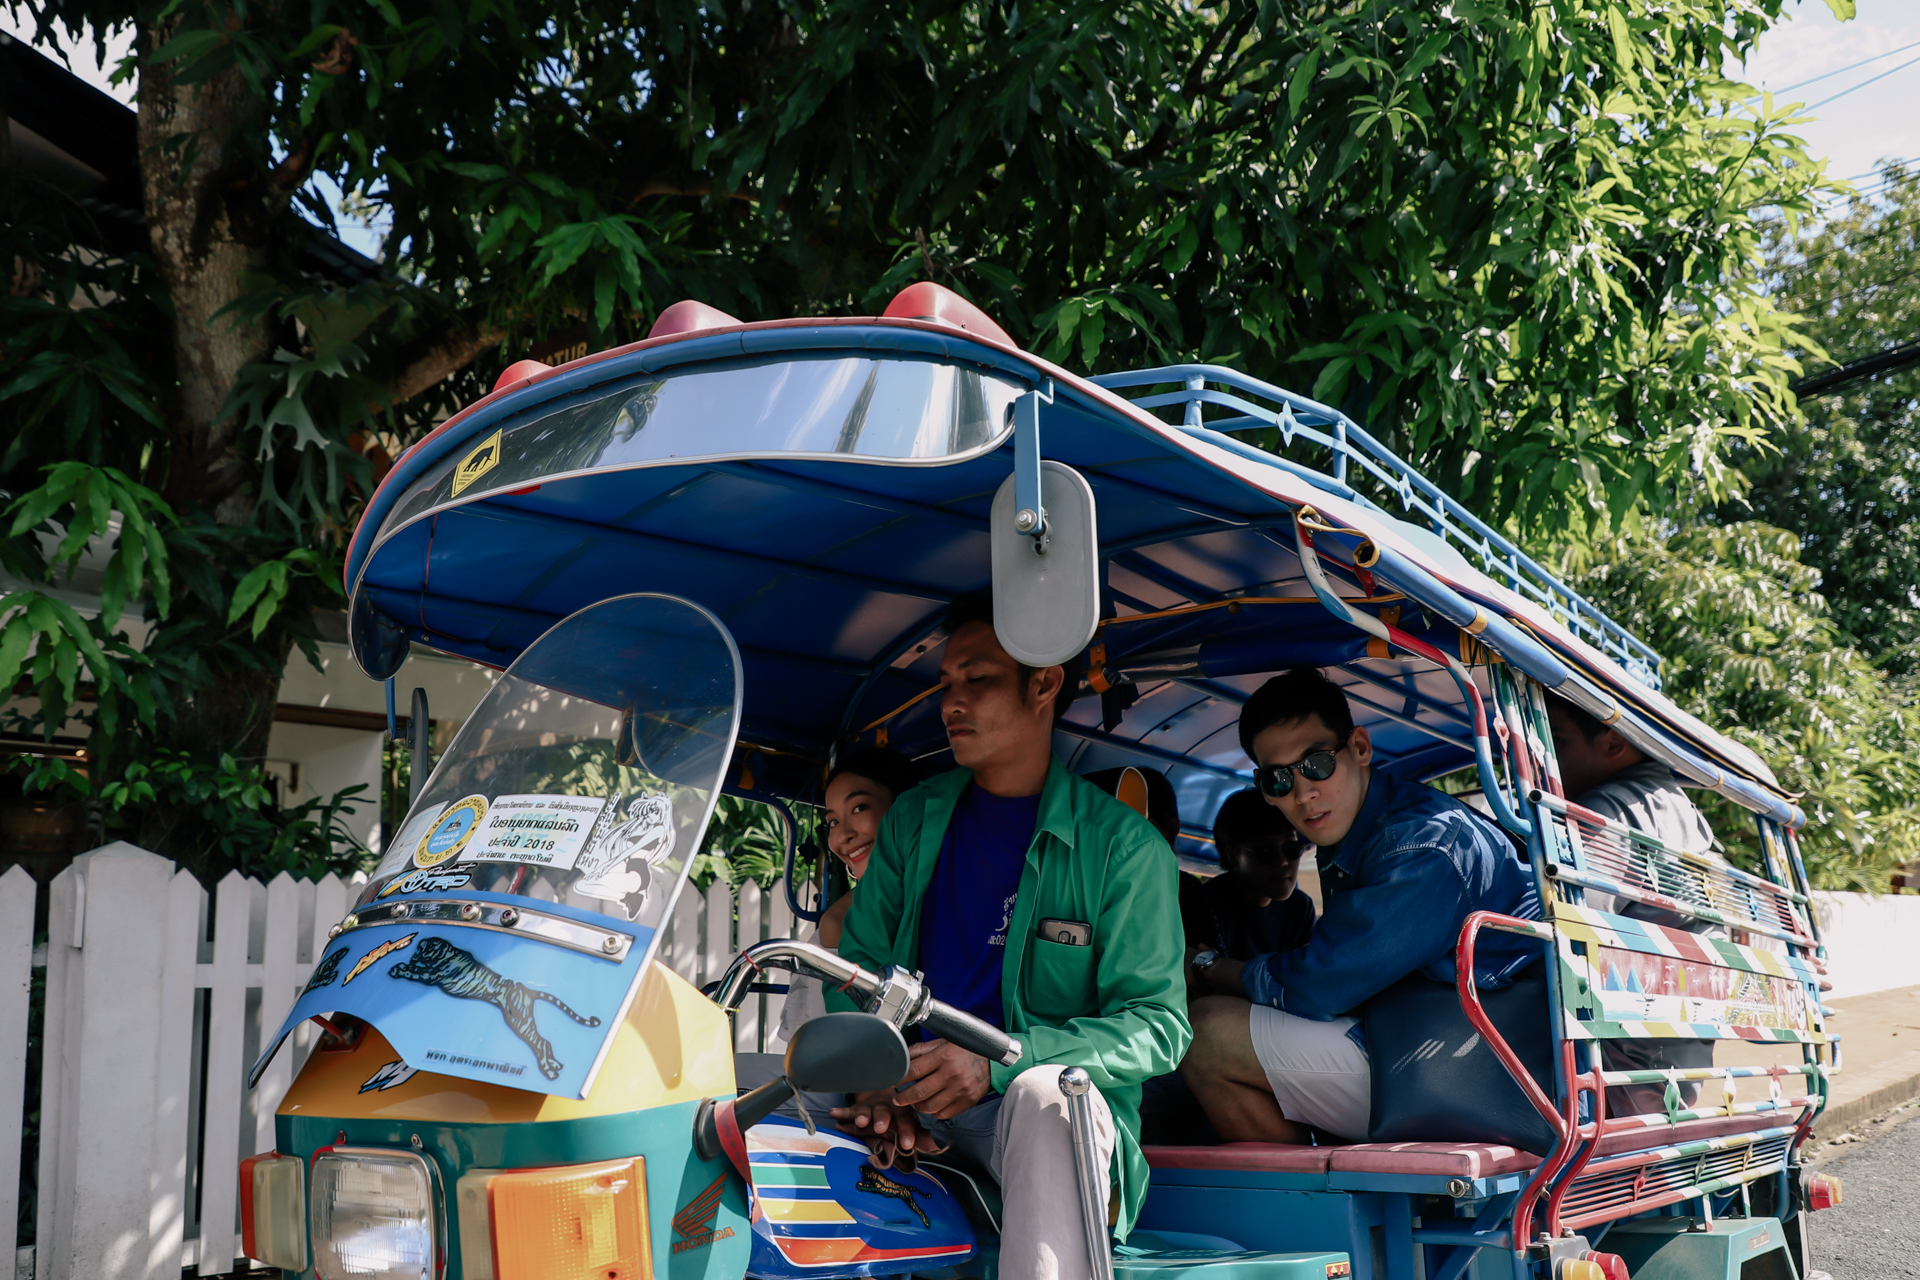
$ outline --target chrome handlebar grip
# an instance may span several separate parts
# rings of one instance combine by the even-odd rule
[[[800,973],[839,986],[850,986],[870,999],[881,985],[881,979],[833,952],[815,944],[785,939],[769,939],[751,945],[742,950],[729,967],[713,999],[727,1014],[736,1011],[748,993],[755,973],[768,968]]]

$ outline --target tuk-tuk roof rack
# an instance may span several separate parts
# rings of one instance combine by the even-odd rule
[[[1284,469],[1328,493],[1387,514],[1392,514],[1347,482],[1352,467],[1356,465],[1383,488],[1398,495],[1402,510],[1419,512],[1436,534],[1477,557],[1483,571],[1549,610],[1558,621],[1614,659],[1635,679],[1658,691],[1661,655],[1455,501],[1341,411],[1229,368],[1208,364],[1181,364],[1090,377],[1089,381],[1110,390],[1178,383],[1182,389],[1131,399],[1140,409],[1183,407],[1183,419],[1174,425],[1219,447]],[[1319,471],[1236,439],[1227,432],[1277,427],[1284,448],[1302,439],[1331,451],[1330,472]],[[1203,419],[1204,405],[1233,411],[1234,416]]]

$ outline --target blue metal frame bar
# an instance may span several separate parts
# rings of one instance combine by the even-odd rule
[[[1223,435],[1225,431],[1276,427],[1289,447],[1297,436],[1332,451],[1333,479],[1339,494],[1378,508],[1347,484],[1348,464],[1357,463],[1368,475],[1399,496],[1402,507],[1425,515],[1437,533],[1477,556],[1484,570],[1563,616],[1568,626],[1623,662],[1627,669],[1658,688],[1659,654],[1451,498],[1342,412],[1231,369],[1213,365],[1184,364],[1094,377],[1090,380],[1108,389],[1173,384],[1182,390],[1136,398],[1133,403],[1147,409],[1180,405],[1184,411],[1180,428],[1219,444],[1227,441],[1326,489],[1327,477]],[[1206,404],[1237,411],[1239,417],[1203,422],[1200,407]],[[1209,382],[1254,396],[1278,409],[1205,387]]]

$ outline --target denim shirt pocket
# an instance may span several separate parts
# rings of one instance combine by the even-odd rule
[[[1092,945],[1071,945],[1033,936],[1028,943],[1025,1001],[1031,1013],[1041,1020],[1055,1023],[1096,1012],[1098,1003],[1095,987],[1096,947]]]

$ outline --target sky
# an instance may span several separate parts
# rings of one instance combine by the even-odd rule
[[[1869,176],[1882,159],[1920,159],[1920,0],[1857,0],[1857,17],[1844,23],[1834,18],[1824,0],[1787,0],[1788,20],[1766,34],[1745,66],[1730,66],[1728,72],[1757,87],[1775,92],[1782,101],[1801,100],[1813,108],[1814,119],[1796,128],[1815,158],[1828,160],[1831,175],[1845,179]],[[69,39],[61,42],[76,73],[130,104],[131,86],[112,87],[106,83],[115,60],[129,48],[130,36],[112,38],[105,68],[95,61],[90,43]],[[378,255],[377,234],[343,220],[342,239],[361,252]],[[32,25],[23,10],[15,12],[0,4],[0,29],[25,40]],[[327,191],[329,202],[338,209],[338,191]]]

